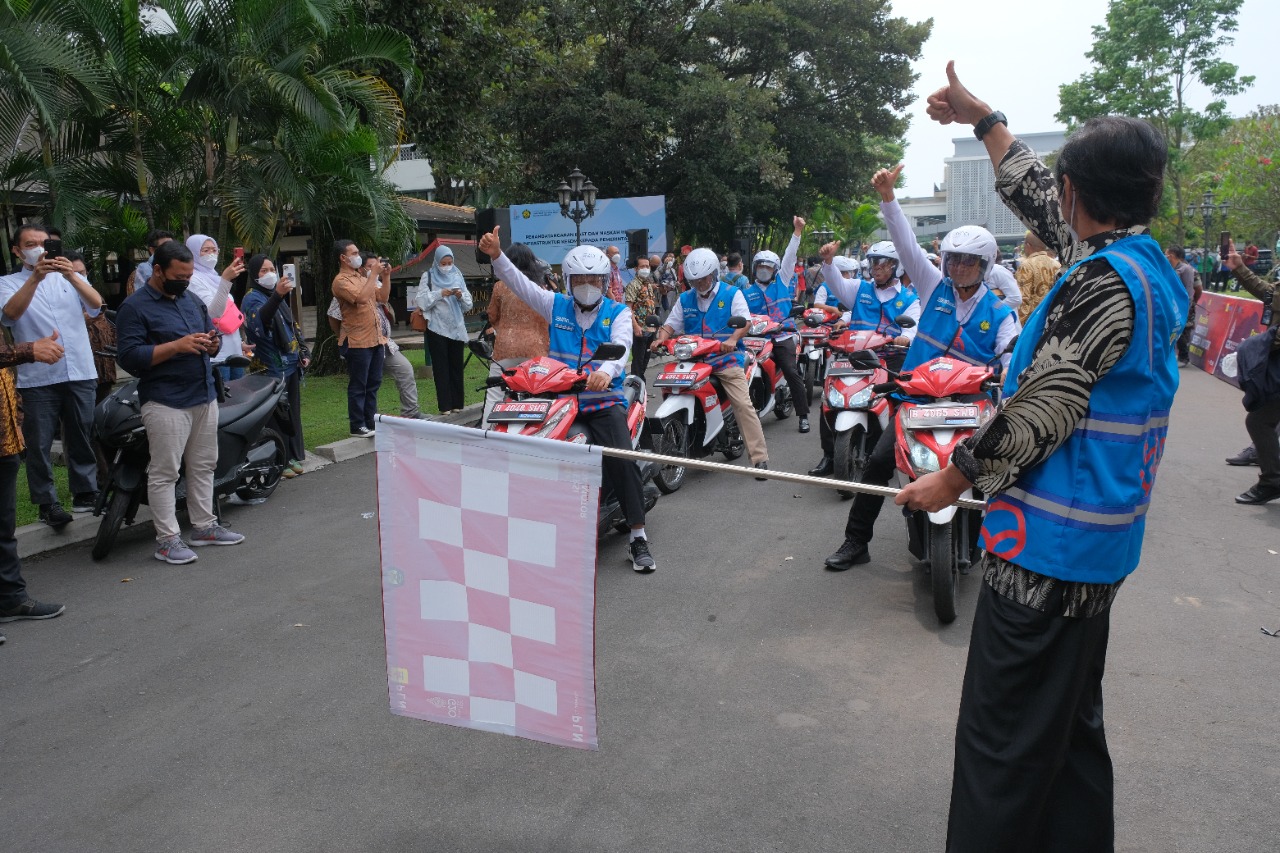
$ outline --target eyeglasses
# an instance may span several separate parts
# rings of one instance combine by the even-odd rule
[[[970,266],[979,264],[983,259],[977,255],[965,253],[948,253],[946,257],[947,263],[962,266]]]
[[[870,259],[873,268],[896,266],[896,261],[890,258],[875,257]]]
[[[570,286],[592,285],[602,288],[608,283],[608,275],[590,274],[575,274],[570,277]]]

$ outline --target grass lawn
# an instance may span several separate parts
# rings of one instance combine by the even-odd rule
[[[302,388],[302,415],[304,439],[309,450],[350,436],[347,416],[347,378],[344,374],[324,377],[305,377]],[[484,398],[483,384],[488,374],[485,364],[473,358],[467,366],[464,376],[464,398],[467,404],[478,403]],[[38,508],[29,503],[25,466],[19,470],[17,489],[17,522],[19,526],[38,521]],[[400,411],[399,398],[394,381],[387,377],[379,389],[379,413],[398,415]],[[437,413],[434,380],[418,380],[419,403],[421,410],[428,415]],[[63,506],[70,509],[71,497],[67,484],[66,467],[54,466],[54,477]],[[423,366],[424,349],[401,350],[416,368]]]

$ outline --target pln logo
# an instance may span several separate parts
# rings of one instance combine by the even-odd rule
[[[984,320],[979,324],[979,328],[984,332],[989,331],[990,327],[990,321]]]

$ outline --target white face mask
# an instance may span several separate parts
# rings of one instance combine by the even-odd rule
[[[201,253],[197,260],[198,264],[205,269],[211,270],[215,267],[218,256],[216,250],[215,252]]]
[[[25,265],[33,267],[38,263],[45,253],[43,247],[33,247],[21,251]]]
[[[610,256],[610,261],[613,266],[618,266],[620,261],[620,256],[615,254]]]
[[[572,290],[573,298],[583,310],[594,310],[602,300],[603,294],[602,288],[595,285],[584,284],[580,285],[573,285]]]
[[[278,283],[279,279],[278,275],[274,272],[269,272],[262,275],[258,278],[258,283],[261,287],[269,289],[274,287]]]
[[[347,256],[347,261],[350,267],[354,269],[359,270],[363,265],[359,254]]]
[[[637,276],[643,279],[649,278],[651,274],[651,270],[648,268],[639,268],[636,272]]]
[[[1080,241],[1079,235],[1074,225],[1074,218],[1077,196],[1073,189],[1073,197],[1070,215],[1067,218],[1067,227],[1073,243]]]
[[[771,282],[774,278],[774,273],[771,268],[766,267],[757,268],[755,275],[757,282],[764,284]]]

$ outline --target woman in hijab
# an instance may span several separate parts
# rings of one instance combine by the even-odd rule
[[[204,234],[194,234],[186,240],[186,246],[193,256],[195,262],[189,290],[205,304],[216,328],[222,336],[222,346],[212,361],[227,382],[244,375],[244,368],[229,368],[221,364],[229,357],[247,354],[243,349],[238,323],[233,324],[231,319],[240,313],[230,296],[231,284],[245,269],[243,259],[237,258],[219,274],[216,270],[219,251],[216,241]],[[233,313],[224,321],[222,316],[231,308]]]
[[[435,253],[433,266],[421,277],[415,302],[429,323],[425,336],[426,347],[431,359],[439,409],[441,413],[457,411],[463,407],[463,365],[465,344],[468,338],[463,314],[473,308],[473,300],[461,271],[456,266],[452,250],[441,245]]]
[[[290,410],[292,433],[284,435],[289,460],[283,476],[289,479],[302,473],[305,454],[300,411],[301,399],[300,389],[303,370],[309,365],[310,357],[301,330],[295,322],[289,304],[289,296],[296,283],[289,277],[280,277],[273,262],[262,253],[252,256],[247,265],[250,287],[242,301],[245,333],[254,345],[256,357],[265,367],[267,373],[285,381]]]

